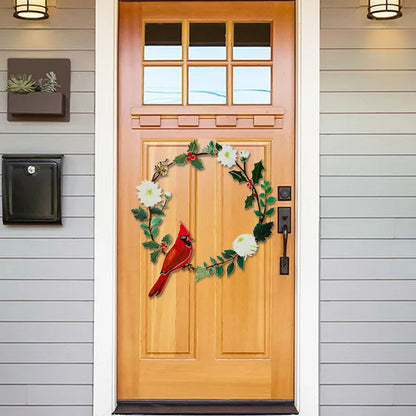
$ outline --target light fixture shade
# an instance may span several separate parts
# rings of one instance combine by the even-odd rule
[[[368,0],[368,13],[367,17],[370,19],[380,20],[395,19],[402,16],[401,7],[401,0]]]
[[[15,0],[14,11],[13,17],[23,19],[35,20],[46,19],[49,17],[48,13],[47,0]]]

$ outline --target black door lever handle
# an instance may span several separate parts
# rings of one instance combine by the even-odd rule
[[[289,273],[289,259],[287,256],[287,250],[288,232],[288,228],[285,224],[282,228],[283,242],[283,257],[280,257],[280,274],[283,275],[288,275]]]

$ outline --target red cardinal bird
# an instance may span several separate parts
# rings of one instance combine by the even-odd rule
[[[166,284],[170,274],[178,270],[183,266],[187,264],[191,258],[193,253],[193,248],[191,242],[193,239],[181,221],[180,225],[180,229],[175,243],[169,251],[166,256],[158,279],[152,288],[149,293],[148,297],[158,296],[162,293],[163,289]]]

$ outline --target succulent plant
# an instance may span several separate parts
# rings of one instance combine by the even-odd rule
[[[57,89],[61,87],[60,86],[57,82],[57,77],[55,73],[51,71],[45,74],[46,75],[46,79],[40,78],[37,82],[37,88],[35,88],[39,91],[46,92],[54,93],[52,92],[57,92]]]
[[[22,74],[15,75],[17,76],[12,75],[8,81],[7,91],[14,93],[27,94],[36,91],[36,81],[32,80],[32,75]]]

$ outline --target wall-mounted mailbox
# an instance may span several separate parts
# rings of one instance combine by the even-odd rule
[[[2,171],[3,221],[4,224],[61,224],[61,185],[62,155],[4,155]]]

